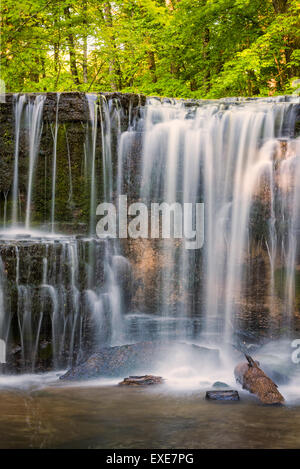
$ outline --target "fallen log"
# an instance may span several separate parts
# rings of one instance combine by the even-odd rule
[[[142,376],[130,376],[126,378],[121,382],[120,381],[119,386],[129,385],[132,386],[142,386],[153,385],[162,384],[164,381],[162,377],[151,375],[146,375]]]
[[[206,394],[206,399],[210,400],[225,401],[237,401],[239,400],[239,396],[238,391],[234,390],[221,390],[223,391],[217,390],[219,391],[207,391]]]
[[[284,402],[284,398],[277,389],[277,385],[267,376],[259,366],[259,363],[253,360],[253,358],[245,354],[247,361],[240,363],[235,367],[234,374],[237,382],[241,384],[243,388],[256,395],[263,404],[280,404]]]

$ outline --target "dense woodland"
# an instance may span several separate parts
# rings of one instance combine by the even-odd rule
[[[90,0],[1,0],[1,78],[5,81],[6,91],[18,92],[23,91],[131,91],[152,95],[181,97],[210,98],[241,95],[248,96],[265,96],[293,92],[292,82],[300,76],[300,0],[120,0],[112,1]]]

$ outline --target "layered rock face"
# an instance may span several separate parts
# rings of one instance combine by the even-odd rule
[[[0,103],[0,139],[1,151],[0,174],[0,190],[3,207],[6,201],[6,213],[2,212],[2,225],[10,224],[13,210],[13,194],[16,154],[18,159],[18,184],[17,191],[18,215],[17,220],[20,225],[25,221],[26,216],[30,167],[30,153],[34,153],[33,178],[33,186],[31,202],[31,226],[42,225],[50,229],[53,191],[53,180],[55,176],[55,207],[54,220],[56,230],[68,233],[83,233],[89,231],[91,189],[92,153],[95,153],[95,168],[96,202],[103,201],[103,153],[106,151],[111,153],[113,176],[117,175],[117,146],[120,133],[127,130],[138,117],[140,107],[145,104],[145,97],[133,94],[105,93],[93,96],[94,102],[99,102],[102,110],[96,125],[95,149],[92,148],[94,138],[88,99],[85,93],[47,93],[43,95],[28,94],[20,95],[6,94],[6,103]],[[35,107],[37,96],[42,97],[40,122]],[[55,175],[53,164],[54,157],[56,157]],[[25,99],[20,107],[20,100],[22,95]],[[16,150],[16,134],[18,134],[18,147]],[[31,136],[37,133],[36,140]]]
[[[70,364],[88,348],[92,346],[94,338],[91,329],[93,325],[93,307],[89,302],[88,291],[97,291],[104,288],[104,271],[105,245],[102,241],[61,237],[57,239],[20,236],[18,240],[0,239],[0,249],[1,263],[0,267],[1,287],[1,312],[3,316],[2,333],[8,342],[7,368],[19,370],[42,370]],[[111,334],[111,324],[103,333],[102,340],[107,341]]]
[[[153,341],[155,342],[146,341],[127,345],[106,348],[102,348],[96,353],[92,355],[86,360],[73,367],[66,373],[59,378],[68,381],[89,379],[103,377],[119,377],[127,373],[137,372],[138,373],[153,372],[162,363],[167,363],[172,356],[184,357],[187,364],[194,359],[196,363],[195,369],[203,369],[208,368],[213,364],[218,366],[220,359],[218,350],[214,349],[181,343]]]
[[[118,143],[121,133],[127,130],[139,117],[140,110],[145,103],[145,97],[132,94],[105,93],[88,96],[82,93],[47,93],[43,95],[30,94],[20,95],[7,94],[5,103],[0,103],[0,125],[1,159],[0,163],[1,223],[3,231],[0,235],[1,278],[0,325],[0,336],[7,341],[7,370],[45,370],[70,365],[96,346],[112,343],[122,331],[121,309],[123,314],[129,309],[132,282],[129,264],[122,256],[115,243],[98,239],[95,235],[95,210],[98,203],[105,200],[104,186],[112,191],[112,181],[116,176],[118,168]]]
[[[6,103],[0,103],[0,214],[3,233],[0,238],[1,269],[0,336],[8,340],[10,365],[22,369],[57,368],[72,364],[100,347],[154,339],[198,339],[202,334],[229,343],[236,328],[271,337],[298,328],[299,310],[299,200],[300,196],[299,131],[300,104],[297,98],[285,97],[263,100],[184,101],[151,99],[132,94],[100,93],[96,95],[78,93],[6,95]],[[186,241],[191,235],[183,230],[182,238],[151,238],[151,203],[186,204],[205,203],[204,246],[200,249],[186,249]],[[99,203],[112,201],[117,205],[119,195],[127,195],[127,203],[142,202],[148,207],[149,237],[135,239],[98,240],[96,234],[96,208]],[[195,218],[189,232],[196,227]]]

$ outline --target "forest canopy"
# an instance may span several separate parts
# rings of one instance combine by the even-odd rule
[[[217,98],[227,96],[266,96],[293,92],[292,84],[300,75],[300,0],[125,0],[121,1],[81,0],[1,0],[1,79],[5,81],[6,91],[16,92],[27,91],[82,91],[86,92],[107,91],[137,92],[152,95],[203,98]]]

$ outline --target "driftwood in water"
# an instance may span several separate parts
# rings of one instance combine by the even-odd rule
[[[237,401],[239,400],[239,396],[238,391],[234,390],[219,390],[217,391],[207,391],[206,394],[206,399],[210,400],[227,401]]]
[[[280,404],[284,402],[284,398],[277,389],[277,385],[263,372],[259,366],[259,363],[253,360],[250,356],[245,354],[247,362],[243,362],[237,365],[234,371],[235,377],[237,382],[241,384],[243,388],[254,394],[259,398],[262,403],[267,404]]]
[[[124,380],[123,381],[118,384],[120,385],[126,385],[141,386],[158,384],[162,384],[164,381],[162,377],[155,376],[151,375],[146,375],[142,376],[129,376],[128,378],[124,378]]]

